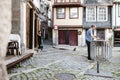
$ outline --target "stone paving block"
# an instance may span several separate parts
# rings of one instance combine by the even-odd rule
[[[74,74],[66,73],[59,73],[55,75],[56,79],[61,80],[72,80],[76,78]]]
[[[99,74],[98,72],[97,74],[97,70],[91,69],[89,71],[88,69],[85,73],[85,75],[88,75],[101,77],[109,78],[113,78],[113,76],[111,72],[103,71],[100,70]]]

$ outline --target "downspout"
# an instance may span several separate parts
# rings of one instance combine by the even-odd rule
[[[113,26],[113,34],[114,34],[114,29],[116,28],[116,21],[118,21],[116,20],[116,4],[115,4],[115,26]],[[113,43],[115,42],[115,35],[113,35]],[[114,44],[113,45],[114,45]]]
[[[115,5],[115,28],[116,26],[116,3]],[[113,28],[114,28],[114,27],[113,26]]]

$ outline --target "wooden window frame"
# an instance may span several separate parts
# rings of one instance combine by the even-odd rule
[[[57,8],[56,9],[56,18],[59,19],[65,19],[66,15],[66,8],[62,7],[61,7]],[[58,15],[58,10],[59,8],[64,8],[64,18],[59,18]]]

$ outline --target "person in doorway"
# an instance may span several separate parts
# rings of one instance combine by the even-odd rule
[[[43,49],[43,37],[41,35],[41,38],[40,43],[41,41],[40,48],[42,52]]]
[[[87,47],[88,51],[87,49],[88,53],[88,60],[91,60],[90,49],[90,45],[93,39],[97,37],[96,36],[95,37],[93,33],[96,28],[96,26],[94,25],[92,25],[91,28],[88,29],[86,35],[86,41]]]
[[[41,31],[38,31],[38,35],[37,33],[38,39],[38,49],[40,49],[41,39]]]
[[[43,48],[43,38],[41,32],[42,31],[38,31],[38,50],[39,48],[42,52]]]

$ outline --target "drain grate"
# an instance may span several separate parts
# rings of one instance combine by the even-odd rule
[[[55,75],[55,79],[56,78],[59,80],[72,80],[76,78],[74,74],[68,73],[59,73]]]

